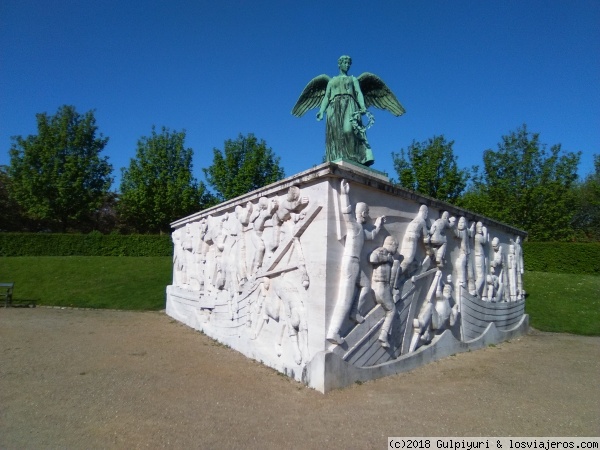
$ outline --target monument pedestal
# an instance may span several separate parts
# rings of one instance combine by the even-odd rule
[[[521,252],[508,245],[524,232],[444,203],[391,185],[385,177],[348,164],[327,163],[173,223],[174,261],[173,285],[167,287],[167,314],[240,352],[322,392],[404,371],[458,352],[479,348],[526,332],[528,324],[517,266]]]

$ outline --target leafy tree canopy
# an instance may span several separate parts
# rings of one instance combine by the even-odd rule
[[[457,200],[466,187],[469,176],[467,169],[459,169],[457,165],[457,158],[453,152],[453,141],[448,141],[442,136],[435,136],[426,141],[412,143],[407,150],[401,149],[400,153],[392,153],[394,167],[399,177],[399,184],[404,187],[431,197],[453,203]]]
[[[18,202],[29,217],[56,231],[65,231],[70,228],[80,230],[88,226],[90,217],[102,203],[112,183],[112,168],[107,157],[99,156],[109,140],[98,133],[93,110],[80,115],[73,106],[66,105],[59,108],[55,116],[44,113],[36,114],[38,134],[25,137],[15,136],[9,152],[11,161],[8,173],[11,179],[11,196]]]
[[[525,230],[532,240],[570,240],[573,236],[571,222],[576,210],[573,188],[577,179],[577,170],[581,153],[562,152],[560,144],[552,146],[548,152],[545,144],[540,143],[538,133],[530,133],[524,125],[516,131],[504,136],[496,151],[489,149],[484,152],[484,173],[476,176],[472,187],[462,200],[462,206]]]
[[[284,178],[284,170],[279,164],[280,158],[273,153],[272,148],[268,148],[264,140],[258,140],[252,133],[244,137],[241,133],[236,140],[227,140],[224,144],[224,150],[214,149],[213,165],[203,170],[208,183],[215,191],[219,200],[223,201],[231,199]]]
[[[575,192],[575,197],[577,200],[577,211],[574,216],[572,223],[577,235],[578,239],[600,241],[600,154],[596,154],[594,157],[595,172],[587,176],[583,182],[576,187]]]
[[[140,233],[169,232],[171,222],[206,207],[212,202],[203,183],[198,184],[192,173],[192,160],[193,152],[191,148],[185,148],[185,131],[177,132],[164,127],[159,134],[153,125],[151,136],[138,139],[136,155],[127,169],[123,168],[118,210],[125,225]]]
[[[22,231],[27,229],[28,227],[27,221],[23,214],[21,207],[10,195],[12,183],[8,173],[8,166],[0,166],[0,211],[2,211],[2,219],[0,222],[0,231]]]

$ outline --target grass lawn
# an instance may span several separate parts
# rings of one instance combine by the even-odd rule
[[[14,303],[24,303],[33,300],[39,305],[45,305],[138,310],[159,310],[165,307],[165,289],[172,279],[172,257],[0,257],[0,281],[15,281]],[[530,316],[530,326],[543,331],[566,332],[585,335],[600,335],[600,276],[564,274],[539,272],[525,272],[524,283],[527,292],[526,311]]]
[[[524,272],[524,287],[527,293],[526,302],[526,311],[530,316],[530,326],[543,331],[564,332],[586,335],[600,335],[600,276],[550,273],[542,272]]]
[[[165,307],[165,287],[172,282],[172,257],[86,257],[75,256],[71,257],[0,257],[0,281],[15,281],[14,296],[14,303],[25,303],[33,300],[39,305],[45,305],[136,310],[159,310]]]

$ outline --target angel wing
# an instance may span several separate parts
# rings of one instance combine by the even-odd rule
[[[395,96],[385,83],[377,76],[371,73],[366,72],[357,77],[364,99],[366,108],[373,106],[380,109],[384,109],[389,111],[396,116],[399,116],[405,113],[405,109],[399,102]]]
[[[292,110],[291,114],[297,117],[301,117],[303,115],[309,110],[320,106],[325,94],[330,77],[324,74],[322,74],[312,79],[305,87]]]

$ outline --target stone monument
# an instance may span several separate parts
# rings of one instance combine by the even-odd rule
[[[338,62],[340,74],[332,78],[322,74],[309,82],[291,112],[298,117],[318,106],[317,120],[326,115],[326,163],[172,223],[174,251],[173,284],[167,287],[167,314],[225,344],[321,392],[405,371],[458,352],[473,350],[526,333],[528,326],[522,280],[523,264],[521,242],[526,235],[523,231],[390,184],[387,178],[367,167],[375,161],[365,134],[374,117],[366,110],[370,105],[387,110],[398,117],[406,111],[381,79],[367,72],[356,78],[348,74],[351,58],[343,55]]]
[[[455,353],[481,348],[527,332],[529,318],[524,312],[524,292],[519,281],[523,231],[430,198],[397,187],[358,168],[329,162],[172,223],[175,261],[173,284],[167,287],[167,314],[240,352],[324,393],[351,383],[398,373]]]

